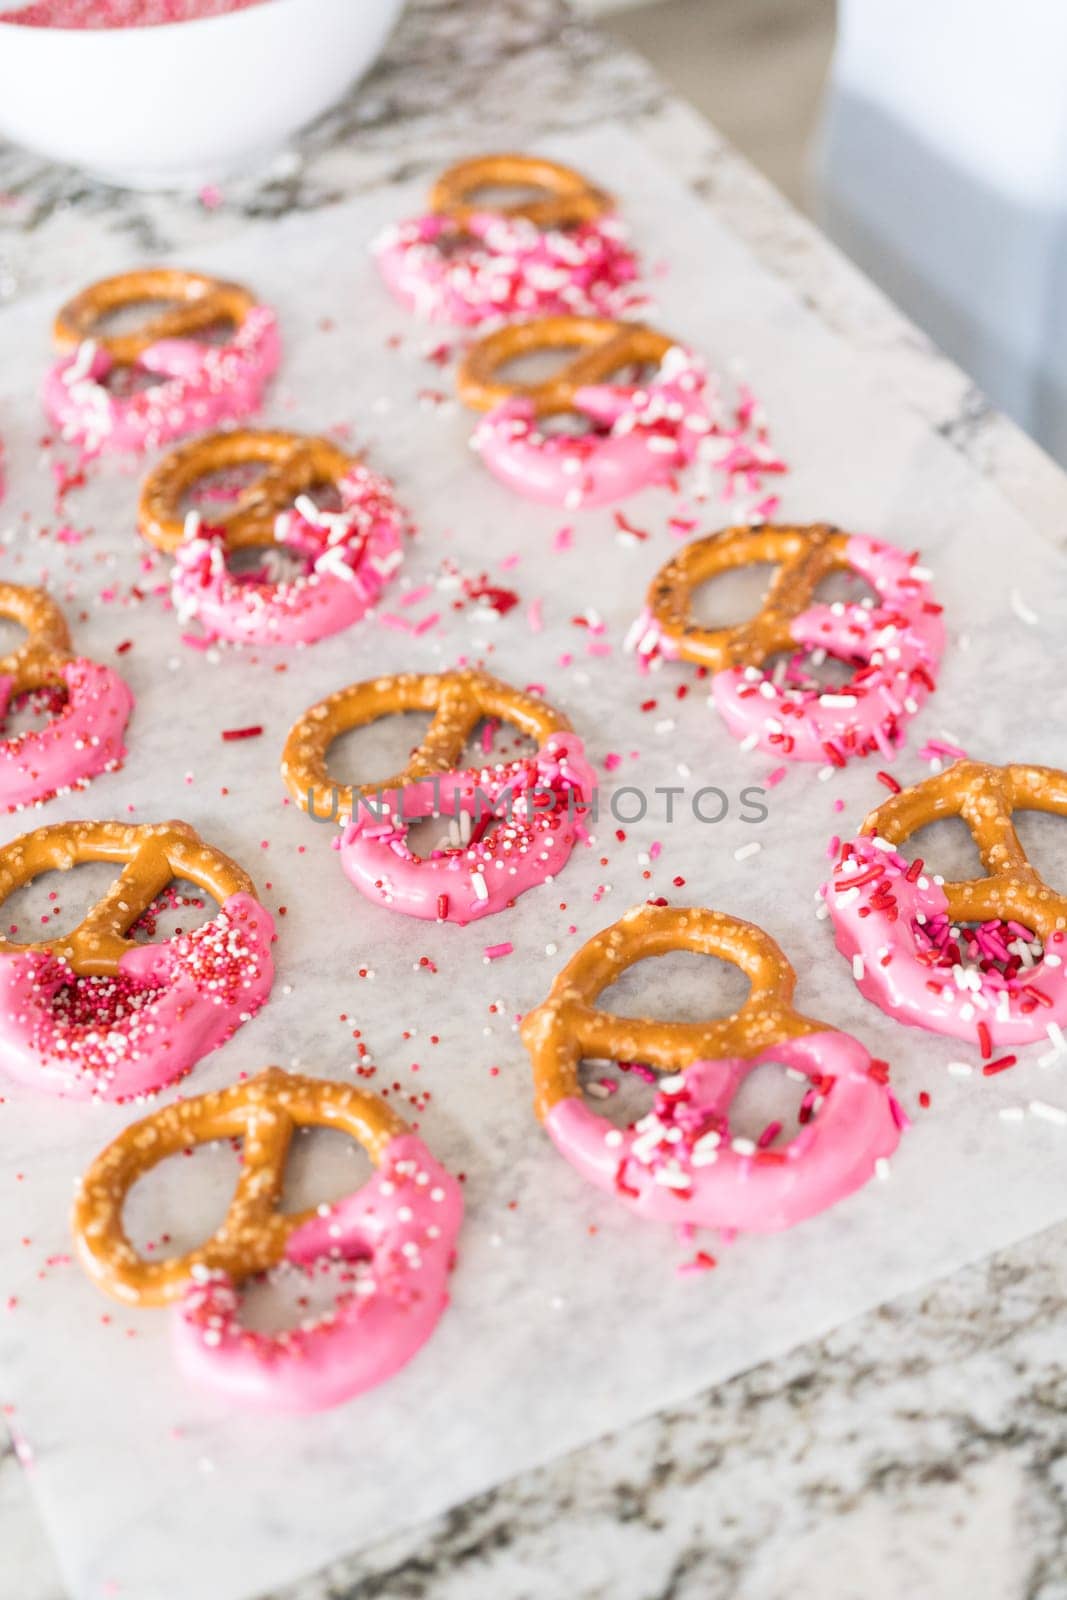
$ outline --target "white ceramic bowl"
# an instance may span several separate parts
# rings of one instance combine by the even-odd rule
[[[137,28],[70,30],[4,24],[2,14],[12,0],[0,0],[0,135],[45,156],[82,167],[108,182],[139,189],[194,188],[261,164],[293,134],[331,106],[377,57],[405,0],[266,0],[240,12],[181,23]]]

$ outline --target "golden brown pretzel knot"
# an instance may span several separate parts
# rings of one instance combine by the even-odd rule
[[[998,766],[964,760],[892,797],[866,817],[862,832],[877,835],[896,847],[926,824],[944,817],[960,817],[972,835],[987,875],[979,879],[943,882],[950,917],[968,922],[1001,918],[1016,920],[1045,938],[1058,929],[1067,928],[1067,896],[1050,889],[1029,860],[1013,825],[1013,811],[1023,809],[1067,816],[1067,773],[1053,768],[1021,765]]]
[[[435,674],[399,674],[353,684],[311,707],[291,728],[283,752],[281,772],[290,794],[299,806],[320,816],[351,815],[356,793],[371,795],[455,770],[467,742],[479,722],[489,717],[508,722],[542,746],[553,733],[570,731],[569,719],[544,701],[472,668]],[[433,720],[401,774],[359,786],[334,784],[330,779],[325,759],[330,745],[345,732],[399,712],[433,711]]]
[[[296,1127],[336,1128],[356,1140],[378,1164],[389,1142],[408,1129],[384,1101],[351,1085],[289,1074],[274,1066],[252,1079],[222,1090],[173,1103],[126,1128],[94,1161],[80,1183],[74,1206],[73,1227],[78,1256],[87,1273],[102,1289],[130,1305],[164,1305],[180,1298],[197,1269],[225,1271],[236,1282],[270,1269],[282,1259],[290,1234],[317,1215],[317,1208],[289,1214],[278,1211],[290,1143]],[[241,1166],[232,1203],[219,1229],[202,1245],[180,1257],[147,1261],[136,1253],[123,1228],[123,1206],[135,1181],[164,1159],[199,1144],[239,1137],[243,1140]]]
[[[631,910],[580,949],[556,977],[547,1000],[526,1015],[521,1032],[534,1066],[536,1114],[543,1120],[559,1100],[580,1096],[578,1067],[583,1057],[642,1062],[662,1072],[676,1072],[697,1060],[752,1056],[778,1041],[828,1029],[827,1025],[801,1015],[791,1005],[797,975],[774,939],[754,925],[704,908],[672,908],[645,904]],[[740,1007],[729,1017],[699,1022],[674,1022],[628,1018],[597,1010],[593,1002],[635,962],[680,950],[717,957],[738,967],[750,981],[750,992]]]
[[[183,500],[199,481],[212,474],[254,464],[263,464],[266,470],[238,495],[229,512],[213,511],[208,519],[213,527],[223,528],[228,549],[269,546],[275,542],[275,520],[299,496],[321,485],[338,484],[357,462],[324,437],[277,431],[242,429],[209,434],[170,451],[145,479],[139,499],[138,521],[141,534],[156,547],[172,553],[182,542],[184,527]]]
[[[543,158],[507,153],[470,158],[453,165],[438,177],[429,194],[430,211],[448,215],[464,225],[474,214],[487,211],[527,220],[543,230],[593,221],[614,208],[614,198],[571,168]],[[519,199],[509,203],[479,202],[470,197],[486,187],[518,187],[545,191],[545,198]]]
[[[799,525],[736,525],[685,545],[652,579],[646,605],[661,634],[676,646],[681,656],[717,671],[732,667],[759,666],[775,653],[796,648],[789,624],[809,606],[820,582],[832,572],[847,569],[848,534],[828,524]],[[777,568],[758,614],[735,626],[716,629],[703,628],[692,619],[693,590],[726,571],[760,563],[773,563]]]
[[[62,681],[61,669],[72,657],[70,634],[63,613],[47,593],[42,589],[0,582],[0,616],[15,621],[27,631],[27,637],[20,645],[0,659],[0,676],[12,679],[12,695],[20,694]]]
[[[77,348],[83,341],[92,340],[119,365],[132,365],[148,347],[163,339],[186,338],[224,321],[240,326],[257,301],[245,287],[194,272],[170,268],[151,268],[115,275],[92,284],[64,304],[55,318],[53,334],[56,347],[62,353]],[[155,301],[168,302],[168,308],[147,321],[134,332],[107,334],[99,331],[100,324],[109,314],[132,305]]]
[[[593,317],[560,315],[507,325],[480,339],[468,349],[457,371],[457,388],[461,401],[473,410],[486,411],[508,399],[520,397],[530,401],[538,418],[573,410],[576,393],[581,387],[603,383],[628,366],[659,365],[676,341],[646,325]],[[506,382],[496,377],[503,365],[522,357],[549,350],[571,351],[577,348],[579,353],[564,362],[551,377],[538,383]]]
[[[45,872],[97,861],[124,863],[123,870],[105,896],[93,905],[81,923],[70,932],[29,944],[16,944],[0,934],[0,953],[49,952],[63,959],[82,977],[114,975],[133,942],[124,935],[173,879],[185,879],[203,888],[219,905],[234,893],[256,893],[251,878],[227,856],[206,844],[189,824],[180,821],[135,825],[112,821],[55,823],[19,837],[0,850],[0,903]]]

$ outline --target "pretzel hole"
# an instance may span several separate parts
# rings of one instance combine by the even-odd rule
[[[358,1141],[340,1129],[311,1127],[295,1129],[286,1165],[280,1208],[284,1213],[297,1213],[323,1205],[331,1205],[364,1186],[373,1175],[374,1167],[370,1157]]]
[[[0,915],[0,930],[13,946],[58,940],[71,933],[113,885],[121,867],[118,863],[86,862],[64,871],[50,871],[39,875],[9,896]],[[172,882],[132,925],[128,936],[138,943],[160,942],[180,931],[187,933],[215,915],[216,907],[204,891],[189,883]],[[81,984],[100,982],[82,978]]]
[[[267,1336],[277,1335],[298,1327],[306,1329],[335,1310],[339,1302],[358,1292],[357,1286],[366,1276],[372,1254],[369,1245],[348,1240],[337,1259],[327,1255],[305,1265],[283,1261],[269,1272],[247,1280],[242,1286],[240,1324],[245,1330]]]
[[[39,732],[64,712],[70,700],[66,684],[56,683],[12,695],[0,721],[0,737],[7,740],[16,739],[25,734]]]
[[[727,1116],[731,1136],[751,1139],[761,1148],[775,1148],[783,1146],[796,1136],[815,1108],[816,1098],[809,1081],[791,1077],[785,1064],[768,1060],[762,1062],[744,1077],[729,1105]]]
[[[777,568],[774,563],[752,563],[717,573],[696,585],[690,595],[690,615],[697,626],[708,629],[731,627],[755,617],[762,608]]]
[[[82,921],[93,905],[103,897],[113,884],[121,867],[105,862],[86,862],[63,872],[56,870],[42,873],[7,897],[0,915],[0,931],[13,945],[30,944],[62,937],[72,932]]]
[[[4,615],[0,617],[0,656],[11,654],[26,643],[28,635],[27,628],[13,617]]]
[[[532,183],[518,182],[508,183],[488,182],[467,190],[463,197],[464,205],[487,211],[501,211],[519,206],[527,206],[554,198],[554,191],[545,186]]]
[[[931,876],[938,876],[948,881],[962,881],[980,878],[986,875],[977,846],[965,822],[958,815],[938,819],[922,826],[897,847],[898,853],[910,861],[921,859],[924,864],[924,874]]]
[[[625,971],[618,980],[603,991],[595,1003],[597,1009],[622,1018],[645,1018],[664,1021],[701,1022],[729,1016],[743,1004],[749,995],[750,981],[738,967],[717,957],[683,950],[674,950],[662,956],[640,960]]]
[[[105,338],[138,333],[161,316],[185,307],[190,302],[176,298],[159,299],[145,298],[125,302],[104,310],[93,319],[86,338]],[[237,326],[232,317],[221,315],[213,322],[197,328],[191,336],[199,343],[222,343],[231,338]]]
[[[385,781],[405,768],[412,755],[425,738],[432,720],[431,712],[413,711],[392,713],[342,733],[330,745],[327,758],[331,780],[338,785],[360,785]]]
[[[667,1074],[640,1062],[620,1062],[590,1059],[579,1063],[579,1081],[584,1095],[595,1112],[615,1127],[624,1130],[652,1111],[656,1100],[659,1079]]]
[[[838,603],[853,605],[869,603],[872,607],[883,603],[875,588],[859,573],[851,568],[842,568],[830,572],[820,579],[814,590],[811,603],[823,605]]]
[[[842,688],[850,682],[863,662],[861,658],[851,658],[831,653],[824,649],[800,649],[774,653],[763,662],[762,671],[777,687],[804,692],[823,692]]]
[[[230,1206],[240,1173],[240,1139],[211,1141],[195,1145],[162,1161],[141,1175],[128,1192],[123,1214],[123,1224],[131,1244],[146,1261],[167,1260],[194,1250],[220,1230]]]

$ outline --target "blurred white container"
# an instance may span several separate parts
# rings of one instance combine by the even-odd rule
[[[376,60],[405,0],[265,0],[249,9],[188,22],[134,28],[65,30],[4,24],[1,13],[14,7],[0,2],[0,134],[46,157],[80,166],[108,182],[137,189],[193,188],[260,165],[297,131],[330,107]]]
[[[833,237],[972,375],[995,402],[1067,464],[1067,121],[1063,89],[1067,70],[1067,7],[1062,0],[840,0],[838,37],[820,151],[822,220]]]

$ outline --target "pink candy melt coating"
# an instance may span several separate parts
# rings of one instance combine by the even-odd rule
[[[223,534],[196,525],[176,553],[171,596],[180,621],[196,618],[211,634],[236,642],[275,645],[309,644],[353,625],[374,605],[403,560],[402,538],[406,522],[387,481],[357,464],[338,485],[341,511],[312,513],[310,506],[283,513],[276,521],[277,543],[307,560],[304,576],[274,584],[256,575],[239,577],[229,572]]]
[[[12,810],[87,782],[91,777],[120,765],[126,753],[122,736],[133,706],[133,697],[121,678],[107,667],[78,657],[61,668],[68,695],[67,704],[45,727],[0,741],[0,803]],[[7,713],[14,680],[0,674],[0,719]]]
[[[871,1057],[857,1040],[839,1032],[824,1032],[774,1044],[754,1058],[694,1062],[675,1078],[660,1080],[655,1111],[621,1134],[577,1097],[557,1102],[545,1122],[558,1151],[594,1185],[618,1196],[632,1210],[649,1219],[734,1230],[769,1232],[793,1226],[849,1195],[871,1179],[876,1161],[892,1154],[900,1139],[890,1091],[871,1070]],[[795,1068],[817,1081],[824,1099],[793,1140],[779,1148],[735,1150],[730,1143],[728,1106],[746,1076],[767,1061]]]
[[[602,384],[578,389],[574,407],[594,424],[594,431],[578,435],[543,432],[535,420],[532,404],[521,396],[510,399],[491,410],[475,430],[472,441],[491,472],[523,496],[570,509],[602,506],[664,481],[695,458],[703,441],[714,432],[703,366],[687,352],[677,347],[668,352],[656,374],[646,384],[635,386]]]
[[[979,1043],[979,1023],[983,1023],[996,1046],[1027,1044],[1045,1039],[1049,1024],[1067,1025],[1067,935],[1055,931],[1046,942],[1044,957],[1011,980],[973,968],[963,970],[920,959],[920,953],[932,949],[921,928],[948,914],[943,888],[924,872],[908,880],[909,862],[895,851],[879,847],[871,838],[862,835],[843,847],[830,882],[822,887],[839,949],[853,964],[859,955],[863,973],[855,979],[862,994],[900,1022]],[[854,887],[849,880],[868,878]]]
[[[475,215],[462,227],[446,216],[424,215],[391,227],[374,247],[379,267],[387,287],[408,309],[431,320],[469,326],[544,315],[589,314],[620,318],[632,312],[645,298],[633,287],[639,271],[619,221],[611,216],[567,230],[542,230],[527,220],[487,213]]]
[[[854,754],[879,752],[888,759],[902,741],[901,727],[920,707],[933,686],[933,675],[944,649],[944,629],[939,609],[926,610],[934,602],[928,583],[912,575],[913,558],[896,547],[856,535],[848,540],[847,559],[876,591],[880,599],[874,607],[838,602],[813,606],[793,619],[789,629],[797,644],[807,650],[822,649],[832,657],[864,663],[853,680],[832,689],[790,688],[788,676],[779,687],[760,669],[733,668],[713,675],[712,696],[730,732],[740,740],[755,733],[758,749],[789,759],[826,762],[828,742],[836,747],[842,761]]]
[[[448,1301],[447,1281],[463,1210],[461,1187],[433,1158],[418,1137],[407,1133],[389,1142],[380,1168],[366,1185],[296,1231],[288,1242],[286,1258],[294,1266],[311,1270],[326,1259],[353,1264],[335,1310],[309,1325],[274,1336],[245,1331],[239,1320],[240,1295],[225,1274],[208,1274],[190,1285],[174,1316],[174,1336],[179,1364],[188,1378],[240,1405],[264,1411],[310,1412],[336,1405],[384,1381],[409,1362],[431,1334]]]
[[[131,375],[148,374],[162,380],[128,394],[112,394],[104,383],[115,367],[106,349],[87,342],[52,366],[45,381],[44,400],[47,413],[65,438],[91,451],[142,452],[189,434],[210,431],[225,422],[247,416],[259,408],[266,383],[279,365],[280,349],[276,317],[266,306],[253,307],[227,343],[218,345],[192,339],[161,340],[141,353]]]
[[[596,774],[585,759],[582,741],[573,734],[552,734],[535,758],[427,779],[358,804],[356,814],[341,836],[341,864],[347,876],[367,897],[409,916],[454,922],[461,925],[502,910],[518,896],[562,870],[576,842],[582,815],[596,787]],[[410,823],[438,812],[443,816],[469,815],[488,823],[494,810],[502,817],[486,838],[440,849],[425,858],[414,855],[405,840]],[[383,800],[389,804],[394,816],[380,815]],[[506,796],[512,796],[510,821],[506,815]],[[535,789],[528,805],[524,796]],[[402,821],[397,815],[402,800]]]
[[[274,977],[270,948],[274,927],[270,913],[251,896],[241,893],[229,897],[212,920],[187,934],[156,945],[137,946],[124,954],[115,978],[80,978],[65,962],[44,952],[0,953],[0,1070],[29,1087],[65,1098],[122,1100],[152,1092],[186,1073],[203,1056],[226,1041],[266,1000]]]
[[[246,9],[265,0],[34,0],[29,4],[8,13],[0,13],[0,22],[35,27],[81,30],[155,26],[204,19]]]

